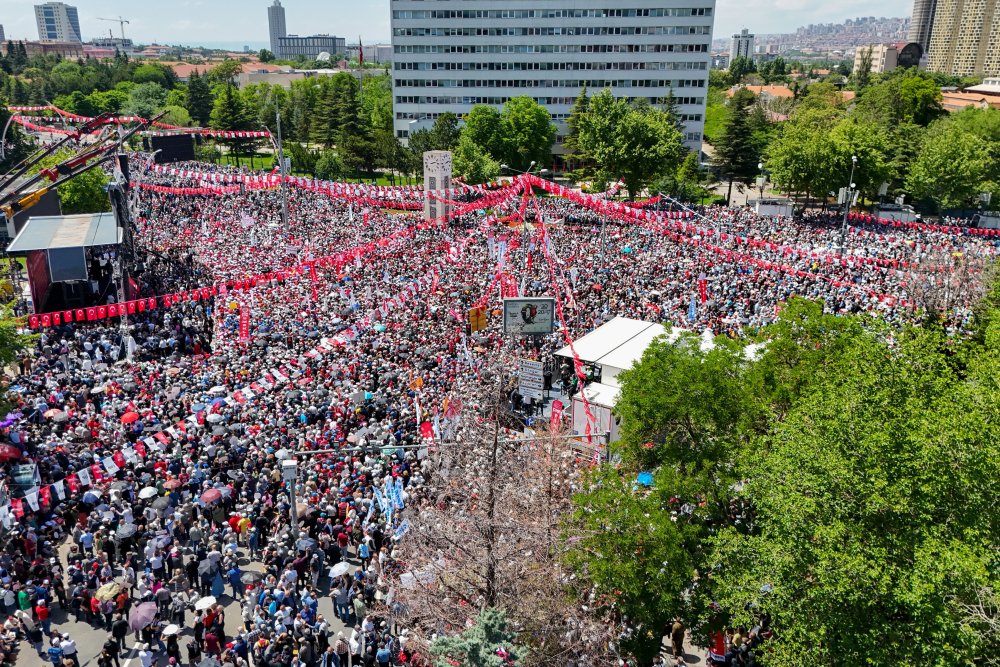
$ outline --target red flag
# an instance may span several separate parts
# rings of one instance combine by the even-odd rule
[[[563,403],[557,399],[551,403],[551,414],[550,427],[553,431],[557,429],[561,421],[563,409]]]
[[[90,467],[93,479],[96,484],[101,483],[104,478],[104,472],[101,466],[95,463]]]
[[[360,36],[359,37],[359,67],[362,67],[364,63],[363,52],[363,45]]]
[[[62,317],[64,322],[73,322],[73,310],[68,310],[63,312]]]
[[[19,519],[23,518],[25,513],[23,507],[21,499],[12,499],[11,504],[15,517]]]
[[[97,315],[98,319],[105,319],[108,314],[106,306],[97,306]]]
[[[76,474],[74,473],[66,477],[66,482],[68,487],[71,492],[75,494],[78,490],[79,487]]]
[[[121,451],[117,451],[113,454],[112,458],[116,465],[122,468],[126,467],[126,460],[123,453]]]
[[[134,448],[139,457],[146,459],[146,449],[144,443],[140,442],[136,442]]]
[[[129,301],[127,304],[127,310],[128,314],[133,314],[136,312],[136,308],[137,306],[136,301]]]
[[[434,434],[433,427],[431,422],[423,422],[420,427],[421,436],[426,439],[434,439]]]
[[[51,492],[49,486],[42,486],[39,490],[39,495],[42,503],[48,506],[51,502]]]
[[[78,322],[84,321],[86,319],[86,313],[84,309],[76,309],[75,314],[75,320]]]
[[[38,315],[30,315],[29,318],[29,324],[30,328],[38,328],[40,323],[40,319]]]

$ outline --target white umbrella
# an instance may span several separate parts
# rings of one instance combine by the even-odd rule
[[[341,561],[330,568],[329,573],[330,578],[334,578],[345,574],[349,571],[350,567],[349,563],[345,561]]]
[[[223,416],[214,412],[213,414],[207,415],[206,420],[211,423],[217,423],[223,421]]]
[[[203,611],[208,609],[216,603],[216,598],[212,596],[208,596],[200,599],[196,602],[194,606],[196,611]]]
[[[225,387],[217,385],[209,389],[209,394],[225,394],[227,390]]]
[[[146,487],[139,491],[138,495],[140,499],[147,499],[152,498],[158,495],[158,490],[154,487]]]
[[[181,628],[175,624],[170,624],[163,629],[162,634],[165,636],[170,636],[179,634],[181,632]]]

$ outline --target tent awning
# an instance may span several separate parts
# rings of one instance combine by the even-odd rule
[[[46,216],[30,218],[21,231],[8,247],[7,252],[11,254],[24,254],[31,251],[66,248],[119,245],[122,240],[122,233],[112,212],[63,216]]]

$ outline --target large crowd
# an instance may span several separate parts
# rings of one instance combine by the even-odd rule
[[[913,318],[913,280],[937,280],[927,262],[944,257],[986,258],[997,251],[993,240],[965,234],[853,225],[841,249],[839,219],[819,215],[796,221],[758,216],[745,209],[710,208],[642,224],[605,217],[580,204],[516,191],[500,203],[427,226],[419,217],[293,188],[289,191],[289,227],[283,224],[278,190],[189,197],[142,190],[133,191],[140,270],[135,277],[141,295],[154,296],[305,267],[281,277],[113,320],[44,328],[9,380],[13,409],[5,423],[7,488],[20,490],[10,511],[3,510],[5,547],[0,556],[0,604],[8,614],[0,641],[0,658],[11,664],[19,645],[58,667],[89,660],[110,667],[128,654],[149,665],[199,664],[208,657],[233,665],[322,667],[429,664],[422,645],[396,624],[392,601],[400,567],[393,553],[406,515],[435,500],[435,446],[467,415],[482,368],[509,365],[518,355],[539,358],[565,388],[575,383],[575,370],[557,365],[553,351],[618,315],[733,336],[749,335],[773,320],[784,302],[796,295],[822,300],[828,313],[870,312],[895,322]],[[485,330],[469,332],[466,313],[476,304],[496,308],[503,291],[558,297],[561,307],[557,333],[535,340],[509,341],[495,315]],[[52,626],[52,608],[109,635],[99,655],[78,655],[77,638]],[[945,313],[956,332],[968,324],[972,304],[965,295]],[[16,465],[37,464],[34,482],[15,484]],[[284,480],[285,461],[298,462],[296,482]],[[157,175],[150,183],[185,186],[193,183]],[[323,596],[333,600],[333,618],[318,611]],[[349,261],[323,264],[316,258],[347,255]],[[914,270],[861,258],[913,263]]]

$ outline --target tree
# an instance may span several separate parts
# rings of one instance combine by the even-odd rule
[[[111,210],[110,200],[105,189],[108,179],[99,168],[94,168],[76,176],[58,187],[58,193],[63,214],[67,215],[102,212]]]
[[[133,87],[129,93],[128,101],[121,110],[124,115],[134,115],[149,119],[156,115],[165,103],[167,94],[165,89],[156,83],[142,83]]]
[[[267,63],[271,62],[275,60],[275,56],[270,50],[266,49],[261,49],[258,53],[258,60],[263,63]]]
[[[176,77],[171,69],[157,63],[146,63],[137,67],[132,73],[131,80],[138,84],[147,83],[155,83],[165,89],[170,89],[176,84]]]
[[[191,74],[186,91],[185,106],[192,119],[204,127],[209,123],[214,102],[211,90],[207,81],[200,76],[196,69]]]
[[[454,114],[450,112],[444,112],[435,121],[431,129],[431,138],[436,150],[452,150],[458,145],[460,132],[458,125],[458,117]]]
[[[891,162],[888,133],[876,123],[866,122],[852,115],[843,119],[830,131],[831,145],[830,164],[830,179],[825,189],[832,192],[847,185],[852,172],[852,157],[857,157],[857,163],[853,169],[853,179],[859,191],[870,198],[876,198],[881,184],[889,180],[889,169]]]
[[[738,181],[747,185],[758,172],[758,166],[761,156],[755,149],[752,130],[750,126],[750,109],[755,100],[754,94],[745,88],[739,88],[731,98],[728,115],[721,133],[716,142],[714,161],[722,173],[728,180],[729,184],[726,200],[730,203],[732,192],[733,182]]]
[[[93,107],[96,114],[105,113],[119,113],[122,108],[128,103],[128,94],[120,90],[113,89],[106,91],[95,91],[88,97]]]
[[[516,634],[511,630],[503,612],[487,608],[480,613],[474,625],[464,630],[460,635],[439,637],[431,643],[430,652],[435,658],[435,667],[451,667],[456,664],[460,664],[464,667],[503,667],[515,664],[523,658],[523,652],[516,647]]]
[[[861,60],[854,74],[857,88],[858,91],[863,91],[869,84],[871,79],[872,61],[872,46],[866,48],[861,46]]]
[[[756,66],[752,60],[742,55],[732,59],[729,64],[728,71],[730,77],[733,85],[738,85],[746,75],[756,71]]]
[[[987,188],[986,184],[991,168],[991,152],[988,143],[978,136],[967,131],[958,124],[948,123],[941,126],[935,126],[922,143],[911,166],[905,185],[914,198],[933,200],[940,208],[961,208],[974,203],[980,192]]]
[[[210,124],[213,129],[231,131],[246,131],[254,129],[252,120],[240,94],[232,84],[222,85],[220,94],[216,97],[210,117]],[[231,152],[238,154],[246,152],[254,145],[254,139],[229,138],[222,141],[230,147]]]
[[[723,529],[715,541],[712,569],[714,599],[731,615],[730,624],[751,626],[762,617],[770,617],[776,639],[762,646],[760,660],[775,667],[809,664],[985,664],[996,649],[996,637],[969,613],[983,590],[996,590],[998,579],[992,544],[1000,526],[994,500],[1000,490],[998,420],[987,407],[1000,398],[996,340],[969,347],[960,365],[941,328],[910,328],[893,334],[891,343],[877,325],[866,323],[812,380],[788,413],[741,464],[748,482],[742,495],[756,510],[749,530]]]
[[[507,139],[504,134],[501,113],[497,108],[487,105],[475,105],[466,116],[462,133],[493,158],[499,161],[504,159],[508,151],[507,144]]]
[[[463,133],[455,150],[453,163],[455,174],[464,177],[467,183],[472,184],[489,182],[497,178],[500,174],[500,164],[479,147],[469,136]]]
[[[857,103],[857,112],[860,117],[877,122],[887,128],[906,122],[925,126],[946,114],[942,106],[942,98],[940,88],[929,76],[918,73],[914,70],[897,70],[887,77],[867,87],[862,93]]]
[[[770,144],[765,162],[773,182],[785,190],[794,194],[803,193],[807,198],[814,193],[825,197],[830,180],[830,165],[834,149],[829,129],[841,116],[840,110],[827,108],[799,108],[783,126],[780,135]]]
[[[328,150],[321,152],[315,164],[315,172],[317,178],[325,180],[336,180],[343,174],[343,167],[334,151]]]
[[[544,165],[549,163],[551,156],[551,149],[556,137],[556,128],[547,109],[532,98],[525,95],[511,99],[505,103],[501,116],[501,125],[507,151],[502,157],[511,168],[522,171],[527,170],[531,164]]]
[[[191,122],[191,118],[187,110],[180,106],[167,105],[163,109],[166,113],[160,120],[160,122],[181,127],[185,127],[189,126]]]
[[[584,156],[594,162],[598,169],[610,177],[623,179],[630,196],[634,197],[657,178],[673,172],[684,154],[680,134],[665,112],[651,107],[637,109],[624,100],[615,98],[608,89],[591,98],[589,112],[581,122],[579,144]]]
[[[227,59],[207,72],[206,77],[212,84],[232,84],[237,76],[243,71],[242,65],[238,60]]]
[[[577,97],[566,122],[567,128],[567,133],[564,138],[563,142],[563,146],[566,152],[565,156],[567,160],[572,160],[580,156],[579,139],[581,121],[589,111],[589,99],[586,86],[584,86]]]
[[[331,148],[336,141],[341,122],[337,100],[338,90],[334,87],[332,78],[325,77],[320,80],[319,89],[316,97],[314,110],[309,125],[311,141],[319,144],[326,148]]]

